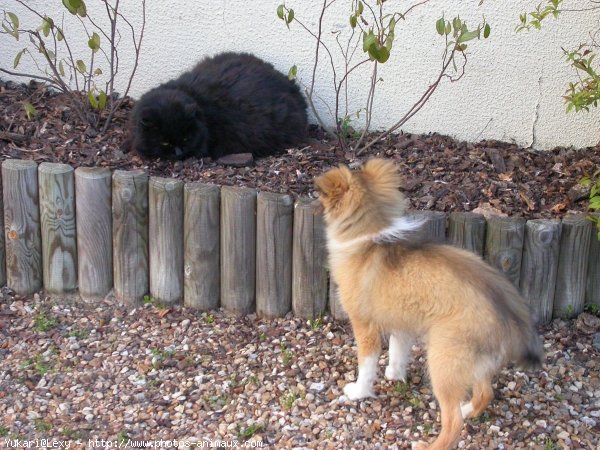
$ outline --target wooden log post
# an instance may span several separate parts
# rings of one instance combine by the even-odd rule
[[[220,188],[216,185],[197,183],[187,183],[184,188],[184,305],[201,311],[218,309],[220,302]]]
[[[486,261],[501,272],[517,287],[519,287],[524,236],[525,220],[521,218],[501,217],[492,217],[487,221],[486,244],[484,253]]]
[[[323,218],[318,206],[315,201],[307,198],[300,198],[296,203],[294,209],[293,238],[292,289],[292,308],[295,316],[305,318],[314,318],[324,313],[327,303],[328,292],[327,281],[328,277],[327,270],[327,255],[325,230]]]
[[[111,171],[105,168],[93,167],[80,167],[75,170],[77,241],[79,294],[84,301],[94,301],[107,295],[113,287],[112,228],[111,205]]]
[[[172,304],[181,302],[183,298],[183,245],[184,240],[183,231],[183,182],[179,180],[151,176],[149,186],[149,256],[150,278],[150,294],[162,304]]]
[[[557,279],[554,301],[554,317],[570,318],[575,316],[583,311],[585,298],[588,263],[592,223],[582,214],[567,215],[563,218]]]
[[[425,221],[419,230],[416,231],[415,239],[441,244],[446,242],[446,216],[444,212],[438,211],[428,211],[416,211],[409,213],[416,218],[423,218]]]
[[[245,315],[255,311],[256,303],[256,216],[257,194],[255,190],[247,188],[224,186],[221,190],[221,304],[224,309],[231,313],[238,315]]]
[[[256,274],[256,309],[259,316],[267,318],[284,317],[292,308],[292,246],[294,201],[290,195],[260,192],[257,198],[257,245]]]
[[[480,256],[483,256],[486,227],[486,221],[484,215],[468,212],[454,212],[449,215],[448,236],[449,243],[460,248],[469,250]]]
[[[148,176],[141,170],[128,171],[118,170],[113,173],[112,187],[113,191],[112,201],[113,250],[114,268],[113,272],[115,297],[120,301],[131,306],[140,304],[145,294],[149,292],[148,220]]]
[[[76,237],[74,171],[70,165],[44,162],[39,167],[38,172],[41,226],[43,271],[44,287],[49,293],[63,293],[72,291],[77,288],[77,250]]]
[[[41,289],[43,283],[41,237],[37,165],[34,161],[14,160],[5,160],[2,164],[2,176],[6,257],[6,271],[7,285],[18,294],[27,295]]]
[[[588,268],[585,303],[588,304],[600,307],[600,241],[598,233],[600,232],[595,226],[592,226],[589,255]],[[593,215],[600,218],[600,213],[594,213]]]
[[[552,316],[554,298],[559,255],[561,224],[560,220],[550,220],[539,219],[526,221],[525,229],[524,246],[522,259],[520,281],[520,289],[523,296],[529,303],[534,321],[538,323],[546,323],[550,321]]]
[[[4,205],[2,189],[2,184],[1,169],[0,171],[0,228],[2,231],[0,234],[0,286],[4,286],[6,283],[6,260],[5,247],[6,243],[5,239],[4,216]]]

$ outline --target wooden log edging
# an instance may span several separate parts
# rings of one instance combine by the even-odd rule
[[[227,186],[222,186],[221,191],[221,304],[225,310],[238,315],[248,314],[255,311],[256,299],[256,215],[257,191],[253,189]]]
[[[183,218],[183,182],[175,179],[152,177],[149,184],[149,255],[150,277],[150,295],[161,303],[168,304],[181,302],[183,295],[183,249],[184,241]]]
[[[184,305],[202,311],[219,308],[220,302],[220,186],[198,183],[186,183],[184,190]]]
[[[6,278],[8,287],[14,290],[17,294],[24,295],[30,294],[41,289],[43,285],[41,232],[39,206],[39,198],[37,165],[34,161],[12,160],[5,160],[2,165],[2,175],[4,218],[6,262]]]
[[[552,314],[559,257],[559,252],[561,229],[561,220],[550,220],[538,219],[528,221],[525,226],[524,246],[522,260],[520,280],[520,289],[523,296],[529,302],[535,323],[547,323],[552,318]]]
[[[111,171],[105,168],[94,168],[80,167],[75,170],[76,209],[77,237],[78,272],[79,294],[85,300],[92,301],[107,295],[113,287],[112,229],[111,180]]]
[[[484,253],[484,257],[486,261],[506,276],[515,286],[519,286],[524,238],[525,220],[521,218],[501,217],[493,217],[487,220],[486,241]]]
[[[149,177],[141,170],[126,171],[116,170],[113,175],[112,187],[113,191],[112,200],[113,252],[114,269],[113,274],[115,295],[118,300],[130,305],[136,305],[141,303],[145,294],[149,292],[148,207],[148,193]]]
[[[584,308],[585,293],[592,224],[582,213],[575,215],[567,215],[562,222],[562,235],[560,243],[560,250],[553,310],[554,317],[572,318],[582,312]]]
[[[306,318],[312,318],[324,313],[327,305],[328,289],[327,259],[324,221],[320,211],[314,200],[306,198],[300,198],[296,203],[294,209],[293,238],[292,289],[292,307],[295,316]],[[332,310],[330,301],[330,310],[336,319],[336,310]]]
[[[40,212],[41,218],[43,277],[43,283],[46,290],[52,293],[63,293],[73,291],[77,288],[77,256],[75,210],[74,170],[71,166],[64,164],[51,163],[43,162],[38,168]]]
[[[188,183],[170,179],[150,178],[141,170],[111,172],[102,168],[80,168],[74,171],[67,165],[8,160],[2,163],[0,206],[2,210],[4,255],[0,248],[0,282],[5,282],[18,294],[27,295],[44,287],[51,293],[69,292],[79,286],[79,294],[84,301],[101,298],[114,288],[116,298],[125,304],[137,305],[148,292],[162,303],[180,303],[198,310],[223,308],[236,314],[246,314],[256,311],[261,318],[282,317],[290,311],[302,318],[315,318],[328,311],[336,321],[347,317],[340,304],[335,284],[328,276],[324,222],[316,200],[301,198],[294,203],[289,195],[262,193],[253,189]],[[600,246],[593,225],[581,214],[554,220],[493,217],[487,220],[474,213],[444,213],[432,211],[415,211],[410,213],[426,219],[423,227],[413,238],[455,245],[479,254],[504,273],[521,291],[530,304],[536,321],[544,323],[555,317],[571,317],[581,312],[586,304],[600,305]]]
[[[293,199],[290,195],[259,192],[257,199],[256,270],[256,310],[258,315],[265,318],[284,317],[292,308],[292,258],[293,214]]]

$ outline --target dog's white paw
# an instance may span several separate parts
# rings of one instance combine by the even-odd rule
[[[366,387],[357,383],[349,383],[343,387],[343,391],[345,396],[350,400],[356,400],[369,397],[376,397],[371,387]]]
[[[465,419],[470,418],[472,415],[474,409],[473,406],[472,402],[469,402],[465,403],[461,403],[461,414],[464,420]]]
[[[393,367],[393,366],[388,365],[385,370],[385,377],[387,380],[394,381],[399,381],[406,382],[406,368]]]

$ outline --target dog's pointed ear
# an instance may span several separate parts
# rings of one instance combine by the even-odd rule
[[[370,181],[380,187],[393,189],[397,190],[401,185],[401,178],[397,168],[393,161],[380,158],[375,158],[366,162],[363,166],[361,172],[370,179]]]
[[[324,174],[317,177],[314,182],[317,192],[319,192],[321,198],[337,199],[349,189],[352,179],[352,173],[346,165],[341,165],[337,168],[331,169]]]

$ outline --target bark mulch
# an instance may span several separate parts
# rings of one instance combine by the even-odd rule
[[[303,147],[289,149],[282,155],[259,159],[247,167],[234,167],[206,159],[191,158],[185,161],[143,160],[128,150],[127,117],[133,103],[129,98],[117,113],[112,127],[103,135],[79,123],[65,96],[50,91],[43,85],[36,83],[26,85],[0,81],[0,157],[66,163],[75,166],[99,166],[125,170],[140,168],[153,175],[225,185],[247,186],[266,191],[312,196],[312,181],[314,176],[333,166],[344,163],[354,167],[372,156],[384,156],[396,160],[404,178],[404,188],[414,208],[444,211],[470,211],[476,209],[529,218],[561,217],[567,213],[586,210],[588,191],[577,184],[580,178],[600,167],[600,150],[598,146],[581,149],[557,148],[550,151],[532,151],[510,143],[494,141],[467,143],[434,133],[428,135],[398,134],[375,146],[363,155],[358,156],[318,137],[316,132]],[[28,121],[23,106],[24,100],[33,103],[36,115]]]

